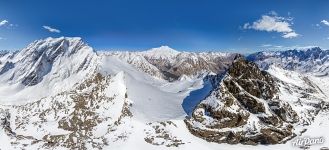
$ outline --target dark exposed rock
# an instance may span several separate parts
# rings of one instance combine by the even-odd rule
[[[167,147],[178,147],[181,145],[185,144],[182,140],[172,134],[171,131],[170,131],[165,128],[170,126],[176,128],[177,128],[177,125],[171,121],[164,121],[162,122],[158,122],[150,123],[146,124],[149,125],[151,128],[147,130],[144,130],[146,134],[146,137],[144,138],[145,142],[146,142],[153,145],[164,145]]]
[[[0,108],[0,128],[3,128],[7,135],[11,136],[15,136],[15,134],[11,128],[10,125],[10,120],[11,116],[8,110],[5,110]]]
[[[14,68],[15,64],[14,66],[14,63],[10,62],[6,62],[4,66],[1,68],[0,69],[0,75],[1,75],[11,69]]]
[[[255,63],[250,62],[241,57],[237,57],[230,68],[228,70],[224,77],[221,77],[216,87],[209,96],[196,107],[191,118],[187,118],[185,122],[191,133],[199,137],[211,142],[235,144],[239,143],[252,145],[261,144],[277,144],[282,142],[287,138],[294,136],[292,132],[293,127],[291,124],[299,121],[297,114],[288,103],[282,102],[276,95],[278,91],[278,87],[274,79],[266,72],[260,70]],[[215,78],[219,78],[218,74]],[[206,119],[210,117],[212,120]],[[211,80],[214,81],[218,81],[215,79]]]
[[[267,72],[263,71],[260,70],[255,63],[251,62],[248,61],[242,58],[240,58],[233,63],[231,68],[228,69],[228,73],[232,78],[232,80],[238,83],[238,85],[242,86],[244,90],[245,90],[250,94],[258,98],[270,99],[273,98],[274,93],[278,92],[277,91],[277,87],[275,85],[274,80]]]
[[[284,121],[286,122],[295,123],[299,121],[299,120],[298,116],[296,112],[292,110],[291,106],[286,102],[281,101],[277,100],[279,101],[273,101],[269,102],[269,105],[272,111],[277,115]]]

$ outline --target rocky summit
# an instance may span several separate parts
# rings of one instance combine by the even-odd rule
[[[279,89],[273,77],[266,72],[259,69],[255,63],[248,61],[241,57],[235,59],[233,63],[224,76],[215,76],[212,78],[221,78],[220,81],[206,99],[196,106],[192,116],[185,121],[191,133],[208,141],[220,143],[224,143],[235,144],[239,143],[256,145],[257,144],[275,144],[282,143],[296,136],[293,132],[294,128],[293,124],[296,124],[299,120],[297,113],[292,108],[289,103],[285,102],[278,94]]]

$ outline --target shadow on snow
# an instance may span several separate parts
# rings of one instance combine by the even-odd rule
[[[191,116],[194,109],[200,102],[206,98],[212,89],[212,83],[211,85],[210,81],[204,80],[204,83],[202,88],[192,91],[189,94],[183,101],[182,106],[185,112],[189,117]]]

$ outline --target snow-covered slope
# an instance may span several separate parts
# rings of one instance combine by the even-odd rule
[[[25,102],[58,93],[59,92],[70,89],[76,82],[83,79],[96,69],[96,61],[97,57],[93,49],[86,44],[79,38],[67,38],[62,37],[60,38],[49,38],[42,40],[37,40],[22,50],[16,53],[9,53],[1,58],[2,65],[0,69],[0,93],[1,101],[4,102],[25,101]],[[34,90],[39,92],[31,94]]]
[[[275,65],[268,65],[265,71],[261,71],[255,64],[243,60],[241,55],[231,53],[209,52],[196,53],[192,52],[180,52],[165,46],[141,52],[96,52],[79,38],[60,37],[62,38],[49,38],[33,42],[29,46],[18,52],[0,52],[0,149],[183,149],[286,149],[291,148],[291,142],[300,136],[317,134],[329,138],[325,133],[321,134],[318,129],[324,129],[329,128],[329,122],[326,116],[328,109],[328,87],[325,83],[329,78],[321,77],[302,73]],[[243,144],[265,144],[271,144],[282,143],[275,145],[258,145],[257,147]],[[310,146],[318,149],[327,145]]]
[[[155,66],[149,63],[144,56],[138,53],[128,52],[98,52],[104,55],[109,57],[113,56],[118,58],[132,65],[140,71],[144,72],[156,78],[161,79],[165,78],[161,71]]]
[[[183,78],[176,82],[168,82],[164,80],[158,80],[123,60],[102,52],[96,53],[78,38],[47,38],[33,43],[18,53],[6,54],[2,57],[9,55],[2,61],[11,62],[15,65],[0,76],[2,83],[0,91],[4,93],[0,107],[2,114],[1,139],[6,139],[6,143],[0,144],[0,148],[6,145],[8,149],[15,148],[26,148],[30,149],[55,147],[60,148],[72,148],[87,149],[109,148],[133,137],[137,134],[141,143],[155,148],[153,144],[147,143],[144,138],[151,137],[145,131],[151,127],[151,122],[166,121],[178,118],[182,124],[185,116],[185,112],[181,105],[184,98],[193,90],[202,87],[203,82],[202,78]],[[28,74],[17,75],[23,69],[38,74],[35,84],[22,84]],[[75,67],[80,66],[86,62],[86,66],[81,69]],[[39,91],[31,95],[31,91]],[[125,122],[119,120],[127,118]],[[7,78],[11,75],[16,78]],[[8,91],[14,95],[9,96]],[[36,143],[31,145],[26,143]]]
[[[0,114],[2,122],[0,139],[6,138],[5,143],[16,143],[11,145],[11,148],[16,148],[20,149],[26,147],[26,144],[34,143],[28,149],[33,149],[42,148],[46,149],[54,147],[65,147],[71,149],[100,149],[112,141],[124,140],[116,136],[128,131],[129,127],[125,130],[116,131],[117,127],[128,121],[131,116],[129,109],[130,102],[126,97],[126,89],[124,81],[124,74],[121,72],[114,76],[109,76],[96,73],[92,77],[81,82],[72,90],[59,93],[57,95],[41,99],[34,102],[23,105],[16,106],[0,105]],[[2,144],[0,144],[0,148],[4,148]]]

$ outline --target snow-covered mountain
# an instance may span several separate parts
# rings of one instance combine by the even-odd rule
[[[318,136],[329,138],[325,131],[329,128],[328,114],[329,110],[328,96],[329,88],[326,83],[329,78],[324,74],[318,77],[318,68],[326,64],[326,51],[305,50],[302,58],[300,52],[293,53],[286,57],[294,58],[296,67],[291,68],[284,62],[278,60],[291,60],[283,56],[285,52],[272,52],[265,57],[265,52],[254,54],[245,59],[242,55],[234,53],[206,52],[199,53],[191,52],[180,52],[166,46],[139,52],[125,52],[95,51],[79,38],[60,37],[37,40],[20,51],[14,52],[0,51],[0,149],[187,149],[284,149],[291,148],[291,141],[304,136]],[[319,63],[305,71],[298,65],[298,61],[302,63],[311,62]],[[322,145],[312,145],[310,149],[318,149],[328,146],[328,142]]]
[[[60,38],[49,38],[42,40],[38,40],[32,43],[22,50],[18,52],[11,53],[7,53],[3,56],[0,59],[2,63],[0,70],[0,84],[2,88],[1,92],[2,101],[7,101],[11,100],[18,101],[20,96],[24,101],[27,99],[39,98],[53,94],[57,94],[59,92],[70,89],[76,82],[84,78],[94,71],[96,67],[96,54],[93,49],[86,44],[79,38],[66,38],[62,37]],[[38,91],[35,95],[30,96],[31,91]]]
[[[274,64],[280,65],[281,67],[285,69],[292,70],[305,73],[310,73],[319,76],[327,76],[329,72],[329,50],[322,50],[322,49],[318,47],[314,47],[312,48],[302,49],[298,49],[283,51],[258,52],[250,55],[248,57],[249,60],[254,61],[258,64],[259,64],[261,68],[266,68],[271,65]]]
[[[180,52],[173,49],[167,46],[162,46],[158,48],[154,48],[146,51],[138,52],[107,52],[107,55],[114,56],[124,60],[133,65],[140,70],[145,72],[155,77],[171,81],[177,80],[182,76],[199,76],[203,74],[212,73],[218,74],[219,73],[223,73],[229,66],[232,62],[233,58],[238,54],[233,53],[211,52],[204,52],[200,53],[190,52]]]
[[[209,96],[198,105],[190,118],[186,120],[188,127],[193,134],[211,142],[226,143],[234,144],[238,143],[255,145],[260,144],[271,144],[284,143],[300,133],[300,129],[294,129],[307,124],[316,116],[321,109],[321,105],[324,101],[325,96],[306,79],[295,79],[300,81],[301,85],[294,85],[274,76],[265,71],[261,71],[256,64],[247,61],[243,58],[239,58],[234,61],[232,66],[225,75],[219,76],[214,76],[212,80],[216,86]],[[277,75],[282,73],[277,70],[275,73]],[[301,94],[301,97],[294,94]],[[290,93],[286,93],[288,88]]]
[[[141,52],[142,55],[150,59],[174,59],[178,54],[179,56],[180,52],[173,49],[168,46],[160,46],[162,47],[154,48],[153,48],[147,51]]]
[[[328,89],[329,85],[325,84],[324,83],[329,81],[329,50],[324,50],[318,47],[314,47],[312,48],[296,49],[292,50],[280,51],[268,51],[258,52],[247,56],[247,59],[254,62],[258,64],[258,66],[264,70],[271,70],[270,66],[276,66],[273,68],[281,68],[285,70],[296,72],[316,83],[324,93],[328,96],[329,94]],[[275,72],[272,73],[275,75]]]
[[[62,80],[73,74],[90,67],[90,63],[95,54],[93,52],[92,48],[83,43],[80,38],[60,38],[56,39],[48,38],[44,40],[40,40],[36,41],[18,53],[13,54],[12,58],[8,59],[1,71],[1,75],[5,76],[3,80],[8,80],[13,81],[10,83],[15,83],[19,82],[26,86],[30,86],[35,85],[42,81],[44,76],[48,74],[52,75],[56,74]]]

